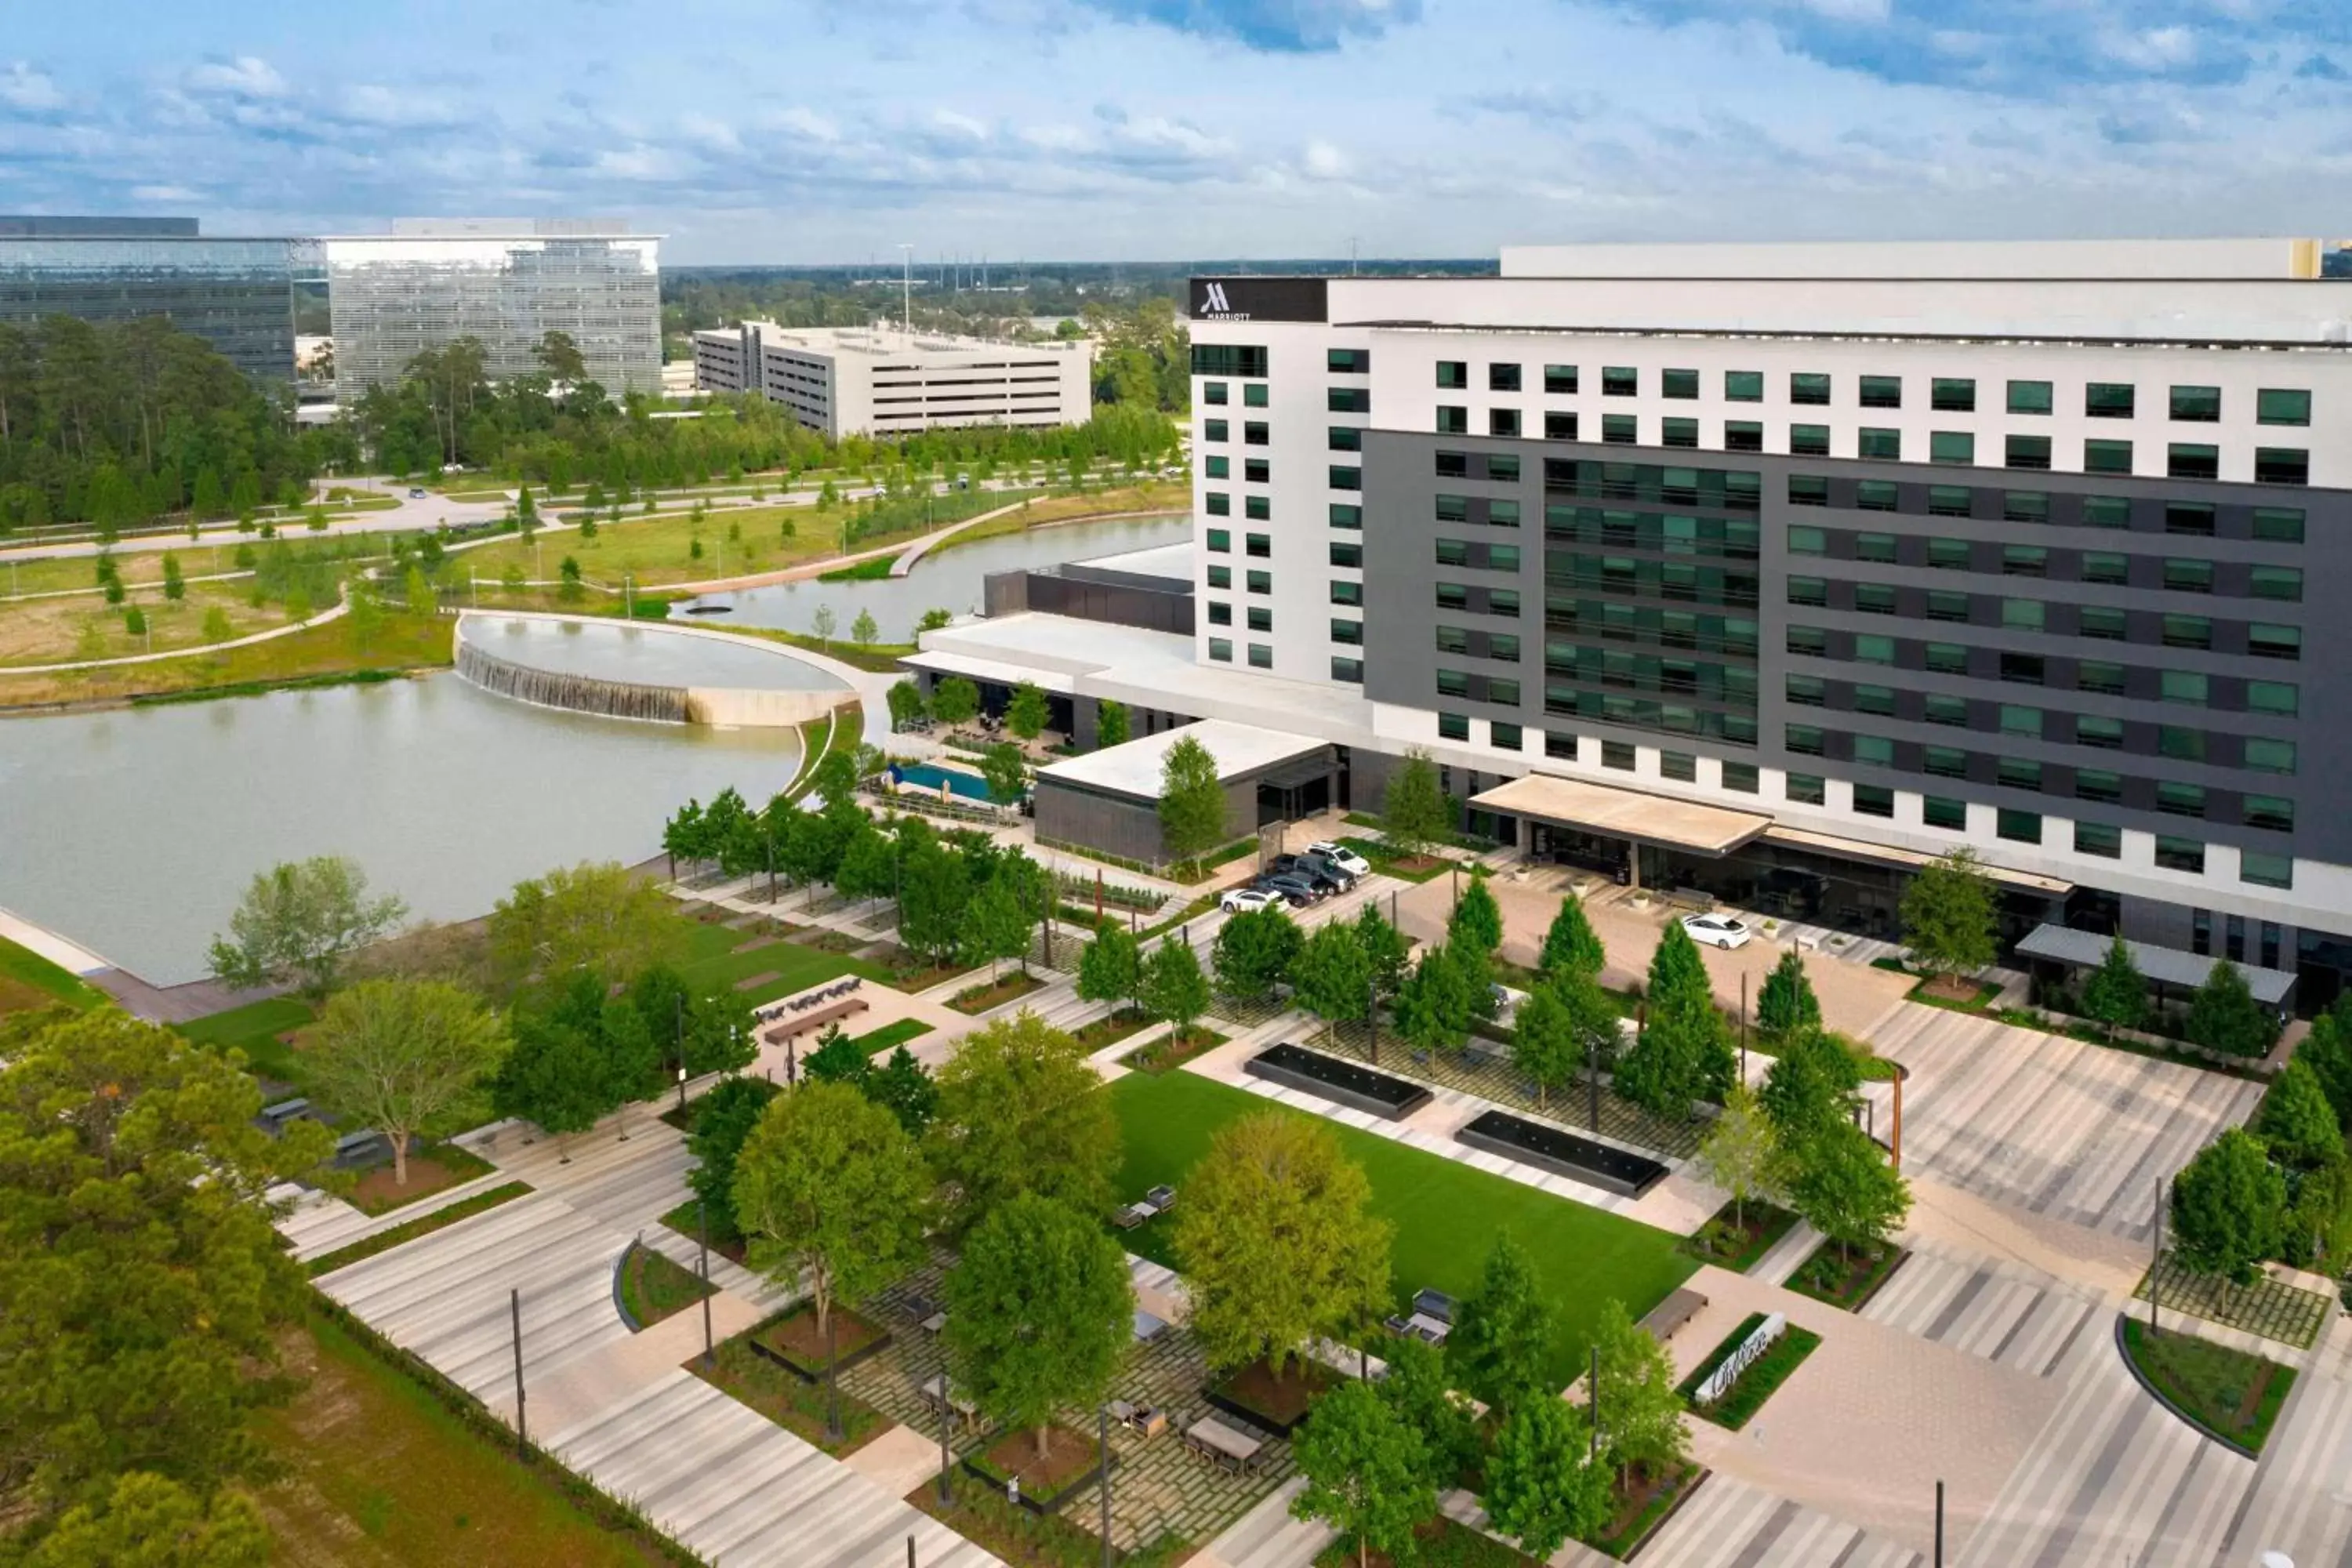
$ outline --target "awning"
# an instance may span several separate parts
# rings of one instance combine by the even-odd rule
[[[1048,694],[1075,695],[1076,677],[1068,673],[933,648],[901,657],[900,664],[942,676],[957,676],[981,682],[1016,688],[1024,681],[1034,684]]]
[[[1835,858],[1914,869],[1934,863],[1939,857],[1927,852],[1871,843],[1775,823],[1761,836],[1769,843],[1820,853]],[[1996,883],[2048,897],[2063,897],[2073,891],[2074,884],[2060,879],[2003,868],[1979,859],[1979,868]]]
[[[2095,968],[2105,961],[2112,940],[2106,936],[2047,923],[2040,925],[2016,946],[2020,954],[2051,961],[2079,969]],[[2215,958],[2126,940],[2123,944],[2145,980],[2189,990],[2203,985],[2214,965]],[[2296,980],[2293,973],[2233,962],[2256,1000],[2272,1006],[2283,1006]]]
[[[1718,857],[1739,847],[1771,826],[1771,817],[1541,773],[1528,773],[1485,792],[1468,802],[1474,807],[1659,847]]]

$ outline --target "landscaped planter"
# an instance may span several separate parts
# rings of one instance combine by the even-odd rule
[[[1270,1047],[1244,1064],[1245,1073],[1388,1120],[1401,1120],[1429,1102],[1433,1095],[1426,1086],[1377,1071],[1362,1065],[1284,1043]]]
[[[1223,1380],[1203,1390],[1202,1398],[1213,1407],[1273,1435],[1286,1438],[1306,1420],[1316,1400],[1345,1381],[1344,1375],[1311,1358],[1294,1361],[1290,1373],[1277,1382],[1265,1359],[1250,1363]]]
[[[804,1302],[757,1330],[745,1341],[753,1352],[810,1384],[823,1382],[826,1373],[822,1336],[817,1336],[814,1345],[805,1355],[783,1342],[783,1330],[799,1320],[806,1319],[814,1334],[814,1309]],[[838,1305],[832,1310],[838,1321],[835,1328],[837,1360],[833,1363],[835,1371],[845,1371],[877,1354],[890,1344],[893,1337],[887,1330]]]
[[[1056,1426],[1052,1430],[1056,1447],[1062,1438],[1085,1447],[1089,1458],[1079,1469],[1057,1471],[1047,1485],[1039,1487],[1024,1478],[1016,1502],[1028,1512],[1043,1515],[1057,1514],[1071,1500],[1093,1486],[1104,1474],[1104,1461],[1097,1445],[1069,1428]],[[1025,1428],[1005,1434],[995,1442],[977,1449],[963,1458],[961,1466],[968,1474],[1003,1494],[1013,1471],[1002,1462],[1002,1451],[1016,1447],[1024,1458],[1033,1451],[1034,1433]],[[1115,1471],[1118,1463],[1115,1453],[1110,1456],[1109,1468]]]
[[[1467,1146],[1544,1169],[1630,1197],[1640,1198],[1670,1173],[1668,1166],[1652,1158],[1589,1139],[1547,1123],[1536,1122],[1498,1110],[1489,1110],[1457,1131],[1456,1141]]]

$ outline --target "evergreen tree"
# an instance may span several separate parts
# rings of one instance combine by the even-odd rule
[[[1819,1029],[1822,1015],[1800,952],[1793,947],[1785,951],[1765,979],[1757,1002],[1756,1026],[1767,1043],[1783,1042],[1801,1033]]]
[[[1503,921],[1498,904],[1483,874],[1474,873],[1450,916],[1448,925],[1448,942],[1467,941],[1490,956],[1500,948],[1503,935]]]
[[[2083,979],[2079,1003],[2083,1015],[2105,1025],[2110,1039],[2116,1031],[2138,1028],[2147,1010],[2146,984],[2120,932],[2115,933],[2101,964]]]
[[[1547,973],[1561,975],[1574,973],[1598,978],[1605,961],[1605,951],[1575,894],[1564,895],[1559,910],[1547,931],[1538,966]]]
[[[2314,1167],[2345,1159],[2346,1145],[2339,1121],[2315,1073],[2306,1062],[2295,1058],[2277,1076],[2265,1094],[2252,1124],[2253,1129],[2280,1158],[2296,1166]]]
[[[1791,1172],[1787,1187],[1791,1208],[1838,1246],[1842,1258],[1850,1257],[1853,1247],[1881,1247],[1908,1212],[1910,1198],[1907,1184],[1892,1167],[1884,1150],[1859,1127],[1848,1121],[1826,1126],[1790,1151]]]
[[[1533,1259],[1507,1230],[1498,1234],[1485,1261],[1479,1284],[1459,1309],[1447,1345],[1447,1360],[1472,1394],[1507,1415],[1528,1403],[1546,1399],[1557,1391],[1558,1382],[1549,1371],[1557,1328],[1553,1310],[1536,1277]]]
[[[1713,990],[1696,945],[1679,921],[1670,921],[1665,926],[1648,969],[1645,997],[1654,1012],[1671,1008],[1681,1002],[1713,1009]]]
[[[2172,1254],[2184,1268],[2197,1273],[2225,1278],[2242,1287],[2259,1278],[2261,1263],[2279,1252],[2287,1195],[2284,1176],[2268,1160],[2261,1140],[2241,1128],[2229,1128],[2204,1148],[2175,1179],[2171,1197]]]
[[[2275,1015],[2255,1000],[2239,965],[2218,958],[2190,1004],[2186,1030],[2189,1041],[2216,1053],[2253,1058],[2264,1055],[2276,1041],[2280,1027]]]
[[[1370,1006],[1373,983],[1371,965],[1354,926],[1334,921],[1320,925],[1306,940],[1290,966],[1294,1003],[1332,1026],[1364,1018]]]

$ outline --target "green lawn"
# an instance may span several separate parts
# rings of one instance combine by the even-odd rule
[[[740,994],[754,1006],[852,973],[885,984],[890,976],[884,966],[782,940],[740,953],[731,951],[751,938],[751,933],[679,917],[686,931],[679,970],[691,986],[724,989],[758,975],[772,973],[778,977],[745,990]]]
[[[1581,1367],[1601,1305],[1613,1296],[1638,1319],[1694,1272],[1697,1264],[1677,1252],[1675,1236],[1365,1132],[1318,1119],[1366,1170],[1373,1189],[1373,1210],[1395,1225],[1391,1278],[1400,1306],[1417,1289],[1433,1287],[1462,1298],[1472,1291],[1495,1236],[1507,1229],[1532,1252],[1561,1325],[1553,1353],[1553,1374],[1564,1386]],[[1125,1134],[1125,1161],[1117,1191],[1130,1198],[1162,1182],[1179,1188],[1217,1128],[1237,1116],[1270,1106],[1261,1097],[1181,1070],[1158,1077],[1134,1073],[1110,1089]],[[1126,1246],[1164,1261],[1170,1226],[1162,1223],[1123,1235]]]
[[[176,1026],[180,1033],[196,1042],[223,1049],[236,1048],[244,1051],[248,1068],[258,1075],[299,1086],[304,1082],[299,1064],[293,1050],[277,1037],[309,1025],[315,1017],[311,1007],[299,998],[284,996],[257,1001]]]
[[[0,1011],[10,1011],[9,994],[19,991],[36,993],[82,1011],[104,1004],[106,995],[65,969],[15,942],[0,937]],[[26,1006],[37,1005],[26,997]]]

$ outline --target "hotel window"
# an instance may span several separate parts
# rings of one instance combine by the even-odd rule
[[[1489,427],[1488,436],[1499,438],[1517,438],[1521,433],[1520,413],[1516,409],[1492,408],[1488,414]]]
[[[1827,632],[1821,628],[1790,625],[1786,630],[1786,649],[1792,654],[1822,657],[1827,655]]]
[[[1605,739],[1601,744],[1601,766],[1619,771],[1633,771],[1636,765],[1636,749],[1632,743]]]
[[[1519,503],[1517,500],[1498,499],[1488,501],[1488,513],[1486,521],[1488,526],[1512,528],[1519,527],[1521,516]]]
[[[1334,528],[1360,531],[1362,527],[1362,508],[1355,503],[1333,502],[1328,507],[1328,524]]]
[[[1269,401],[1269,389],[1264,382],[1254,382],[1244,384],[1244,403],[1246,407],[1267,408]]]
[[[1270,427],[1266,422],[1255,421],[1245,421],[1244,428],[1244,440],[1246,445],[1264,446],[1270,444]]]
[[[1346,452],[1360,452],[1362,448],[1362,430],[1353,426],[1328,426],[1327,445],[1328,450]]]
[[[1726,401],[1758,403],[1762,401],[1764,396],[1764,374],[1757,371],[1726,371],[1724,380],[1725,386],[1724,395]]]
[[[1435,432],[1444,435],[1467,435],[1469,426],[1467,406],[1440,405],[1435,410]]]
[[[1358,620],[1332,616],[1328,622],[1330,641],[1345,645],[1361,646],[1363,623]]]
[[[1788,579],[1787,602],[1793,605],[1813,606],[1826,606],[1828,600],[1826,579],[1811,576],[1792,576]]]
[[[1355,466],[1333,465],[1328,468],[1328,484],[1330,489],[1352,491],[1361,491],[1361,468]]]
[[[1636,444],[1638,440],[1638,427],[1636,416],[1608,414],[1602,417],[1602,440],[1610,444]]]
[[[2252,517],[2252,534],[2254,539],[2267,542],[2302,543],[2305,537],[2305,513],[2301,509],[2255,508]]]
[[[2302,641],[2300,629],[2294,626],[2257,624],[2248,627],[2248,651],[2252,656],[2293,660],[2299,659]]]
[[[1259,494],[1250,494],[1244,497],[1245,519],[1255,521],[1270,521],[1270,497]]]
[[[1497,616],[1517,617],[1520,612],[1520,595],[1517,589],[1494,588],[1488,591],[1487,614]]]
[[[1667,369],[1662,372],[1661,396],[1675,400],[1696,400],[1699,395],[1700,373],[1695,369]]]
[[[2203,594],[2210,593],[2213,582],[2214,563],[2210,561],[2168,557],[2163,563],[2162,584],[2168,591]]]
[[[1271,572],[1260,571],[1247,571],[1245,574],[1245,585],[1248,592],[1255,594],[1271,594]]]
[[[2078,608],[2078,634],[2084,637],[2105,640],[2126,640],[2128,634],[2126,612],[2117,607],[2084,605]]]
[[[1494,720],[1489,725],[1490,744],[1499,750],[1520,751],[1523,745],[1523,730],[1520,724]]]
[[[2257,447],[2255,454],[2255,482],[2263,484],[2302,486],[2309,483],[2309,455],[2305,450]]]
[[[2251,569],[2249,590],[2252,597],[2299,603],[2303,597],[2303,572],[2295,567],[2257,565]]]
[[[2179,422],[2218,423],[2221,416],[2221,390],[2215,386],[2175,385],[2169,389],[2169,414],[2172,420]]]
[[[1207,605],[1209,624],[1215,626],[1231,626],[1233,621],[1231,604],[1221,601],[1212,601]]]
[[[1968,770],[1968,752],[1958,748],[1930,745],[1922,748],[1922,764],[1925,771],[1933,776],[1966,778]]]
[[[1930,461],[1937,464],[1958,465],[1973,465],[1975,458],[1974,436],[1969,432],[1937,432],[1930,434]]]
[[[1204,492],[1204,508],[1209,516],[1230,516],[1230,494],[1224,492]]]
[[[1467,362],[1438,361],[1435,366],[1435,385],[1442,389],[1468,389]]]
[[[2242,817],[2246,825],[2267,831],[2292,831],[2294,826],[2294,803],[2287,798],[2249,794],[2242,799]]]
[[[1213,589],[1230,589],[1232,582],[1231,567],[1219,564],[1211,564],[1206,569],[1206,579],[1208,586]]]
[[[1894,409],[1902,407],[1902,384],[1900,376],[1864,375],[1860,378],[1860,400],[1862,406],[1869,408]]]
[[[2052,466],[2053,445],[2050,437],[2010,435],[2005,437],[2005,466],[2012,469],[2047,471]]]
[[[1434,560],[1438,565],[1465,566],[1470,564],[1470,547],[1467,542],[1442,538],[1434,541]]]
[[[2206,791],[2200,785],[2169,781],[2158,781],[2156,792],[2156,805],[2159,813],[2202,819],[2206,813]]]
[[[1520,683],[1515,679],[1487,677],[1486,684],[1485,700],[1496,704],[1517,706],[1521,700]]]
[[[1966,729],[1969,721],[1969,708],[1966,698],[1946,694],[1929,693],[1923,698],[1923,717],[1927,723]]]
[[[1887,738],[1869,735],[1857,735],[1853,738],[1853,760],[1863,765],[1891,767],[1894,761],[1893,742]]]
[[[2136,411],[2136,388],[2130,384],[2090,383],[2085,387],[2085,414],[2089,418],[2132,418]]]
[[[2311,393],[2304,390],[2263,389],[2256,394],[2258,424],[2268,426],[2306,426],[2310,424]]]
[[[1784,731],[1784,742],[1786,750],[1796,754],[1819,756],[1824,753],[1825,747],[1824,731],[1818,726],[1800,724],[1788,724]]]
[[[1998,837],[2005,840],[2033,845],[2042,844],[2043,837],[2043,818],[2037,813],[2002,808],[1996,813],[1996,830]]]
[[[1437,716],[1437,728],[1440,738],[1452,741],[1467,741],[1469,733],[1469,723],[1466,715],[1441,711]]]
[[[1440,609],[1465,610],[1468,609],[1468,590],[1464,584],[1442,583],[1435,584],[1435,604]],[[1342,584],[1334,583],[1334,590],[1345,585],[1356,590],[1358,598],[1345,602],[1360,604],[1360,584]],[[1342,602],[1338,599],[1335,591],[1334,602]]]
[[[1517,482],[1520,478],[1520,462],[1517,454],[1488,454],[1486,458],[1486,479],[1499,482]]]
[[[1820,775],[1793,773],[1784,774],[1784,798],[1794,804],[1822,805],[1826,804],[1826,780]]]
[[[1270,460],[1264,458],[1245,458],[1244,479],[1245,483],[1261,484],[1270,483]]]
[[[1861,480],[1856,485],[1856,507],[1861,510],[1892,512],[1899,510],[1899,490],[1896,482],[1889,480]]]
[[[1203,383],[1202,400],[1204,404],[1213,405],[1225,405],[1228,402],[1228,389],[1226,382],[1213,381]]]
[[[1466,522],[1469,518],[1469,497],[1446,493],[1438,493],[1434,498],[1434,514],[1436,521],[1443,522]]]
[[[2252,771],[2292,776],[2296,770],[2296,747],[2293,742],[2249,736],[2243,742],[2243,759],[2245,767]]]
[[[2293,885],[2293,861],[2292,857],[2250,851],[2241,851],[2241,879],[2248,884],[2280,889],[2291,889]]]
[[[1570,364],[1547,364],[1544,368],[1543,391],[1549,395],[1573,395],[1579,391],[1579,371],[1577,366]]]
[[[1204,478],[1222,480],[1230,479],[1230,462],[1228,458],[1223,455],[1208,455],[1205,458]]]
[[[1269,645],[1253,642],[1247,645],[1247,663],[1252,668],[1271,668],[1274,663],[1273,651]]]
[[[2074,849],[2078,854],[2113,859],[2120,858],[2121,850],[2121,829],[2112,825],[2078,821],[2074,825]]]
[[[2128,584],[2129,557],[2122,553],[2097,552],[2084,552],[2080,558],[2082,581],[2106,585],[2124,585]]]
[[[1516,545],[1490,544],[1487,548],[1486,569],[1498,572],[1516,572],[1520,569],[1521,558],[1519,547]]]
[[[2074,794],[2076,798],[2104,804],[2118,804],[2122,797],[2122,782],[2120,774],[2107,771],[2077,767],[2074,773]]]
[[[1208,639],[1208,655],[1213,661],[1231,662],[1233,658],[1233,644],[1230,638],[1212,637]]]
[[[1972,546],[1967,540],[1946,537],[1932,537],[1927,542],[1927,564],[1933,569],[1968,571],[1971,566]]]
[[[1260,559],[1269,559],[1271,552],[1270,535],[1256,533],[1247,533],[1244,539],[1244,550],[1248,556]]]
[[[1211,529],[1206,531],[1207,549],[1214,552],[1223,553],[1230,552],[1231,545],[1229,529]]]
[[[1788,499],[1790,505],[1799,506],[1825,507],[1829,504],[1829,490],[1827,478],[1815,476],[1791,475],[1788,481]]]
[[[1360,569],[1362,565],[1362,546],[1354,542],[1332,542],[1328,546],[1328,563],[1335,568]]]
[[[1602,394],[1606,396],[1636,396],[1639,392],[1639,373],[1635,367],[1604,367],[1602,373]]]
[[[1894,816],[1894,791],[1886,786],[1857,784],[1853,786],[1853,808],[1858,814],[1890,818]]]
[[[1269,634],[1273,631],[1271,608],[1265,606],[1249,606],[1247,610],[1247,626],[1249,630],[1255,633]]]
[[[2001,569],[2004,575],[2041,578],[2046,575],[2048,551],[2040,546],[2007,545],[2002,548]]]
[[[1974,491],[1964,486],[1938,486],[1929,487],[1927,510],[1930,515],[1964,518],[1972,515]]]
[[[2219,447],[2210,444],[2170,443],[2168,448],[2168,477],[2175,479],[2210,480],[2218,478],[2219,463]]]
[[[2053,384],[2046,381],[2011,380],[2007,383],[2007,411],[2013,415],[2048,416],[2054,412]]]
[[[1696,448],[1699,445],[1699,423],[1696,418],[1679,417],[1667,417],[1662,420],[1662,444],[1666,447]]]
[[[1785,699],[1791,706],[1825,707],[1827,684],[1822,678],[1790,672],[1785,676]]]
[[[1572,412],[1548,411],[1544,416],[1545,439],[1572,441],[1578,439],[1578,416]]]
[[[1976,408],[1976,384],[1973,379],[1957,378],[1934,378],[1931,383],[1931,406],[1934,410],[1948,412],[1974,412]]]
[[[2200,875],[2205,870],[2205,847],[2201,842],[2167,835],[2157,835],[2155,840],[2154,862],[2158,868]]]
[[[1967,809],[1964,802],[1956,798],[1927,795],[1922,797],[1922,819],[1925,826],[1949,831],[1964,831],[1967,824]]]
[[[1487,366],[1489,390],[1495,392],[1516,393],[1521,390],[1521,366],[1517,363],[1493,363]]]
[[[1808,373],[1792,373],[1790,376],[1790,403],[1802,405],[1826,405],[1831,403],[1832,377],[1826,374]]]
[[[1970,618],[1970,600],[1965,592],[1932,590],[1927,594],[1926,606],[1927,618],[1936,621],[1965,623]]]
[[[1580,737],[1570,732],[1546,731],[1545,735],[1545,753],[1548,758],[1575,762],[1580,759]]]
[[[1494,660],[1515,662],[1521,658],[1521,640],[1517,634],[1494,633],[1489,635],[1486,657]]]
[[[1356,658],[1334,655],[1329,660],[1330,679],[1336,681],[1360,685],[1363,679],[1362,662]]]
[[[1787,527],[1787,547],[1789,553],[1795,555],[1822,556],[1826,554],[1826,531],[1822,528],[1791,524]]]
[[[1877,532],[1862,532],[1854,536],[1856,560],[1866,563],[1887,564],[1895,563],[1898,560],[1899,542],[1895,535]]]
[[[1790,431],[1790,451],[1791,456],[1828,457],[1830,453],[1830,428],[1826,426],[1803,424],[1791,425]]]
[[[2211,504],[2171,501],[2165,504],[2165,532],[2172,534],[2210,538],[2215,534],[2216,510]]]
[[[1230,430],[1229,421],[1223,418],[1205,419],[1203,428],[1203,438],[1210,442],[1224,442],[1229,439]]]
[[[2121,720],[2094,715],[2077,715],[2074,720],[2075,740],[2078,744],[2101,749],[2118,750],[2124,744],[2124,727]]]
[[[1332,348],[1327,351],[1327,371],[1331,374],[1368,374],[1370,369],[1370,352],[1368,348]]]
[[[1721,763],[1721,784],[1726,790],[1753,795],[1760,792],[1760,773],[1757,764],[1746,763],[1726,761]]]
[[[2133,450],[2129,440],[2086,439],[2084,443],[2084,470],[2090,473],[2116,474],[2128,474],[2132,472]]]
[[[2126,498],[2091,496],[2083,498],[2081,504],[2082,521],[2084,526],[2111,529],[2126,530],[2131,527],[2131,502]]]
[[[2294,683],[2252,680],[2246,685],[2246,707],[2249,711],[2292,717],[2299,712],[2299,687]]]
[[[1329,603],[1344,606],[1360,607],[1363,605],[1362,583],[1333,579],[1329,584]],[[1444,600],[1447,584],[1439,584],[1439,594],[1441,605]]]
[[[2161,622],[2161,639],[2165,647],[2209,651],[2211,645],[2211,624],[2209,618],[2200,616],[2165,615]]]
[[[2037,708],[2002,703],[1999,709],[1999,729],[2002,735],[2040,740],[2043,734],[2044,711]]]
[[[1853,589],[1854,597],[1853,607],[1859,613],[1892,616],[1897,612],[1897,594],[1893,584],[1856,584]]]
[[[1903,453],[1900,429],[1882,427],[1864,427],[1859,431],[1857,457],[1865,459],[1899,461]]]
[[[1696,782],[1696,757],[1691,753],[1662,749],[1659,754],[1660,773],[1662,777],[1680,782]]]

